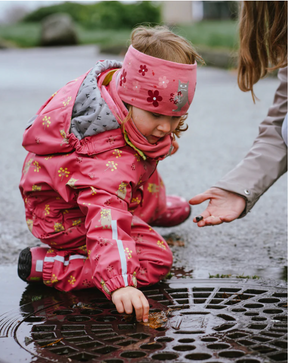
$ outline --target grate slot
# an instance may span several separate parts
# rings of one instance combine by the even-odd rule
[[[193,354],[189,354],[184,357],[188,359],[190,360],[199,361],[210,359],[212,356],[210,354],[204,353],[191,353]]]
[[[267,304],[274,303],[276,303],[280,301],[280,299],[274,298],[262,298],[258,300],[259,302]]]
[[[234,317],[224,314],[218,314],[217,316],[227,321],[235,321],[236,319]]]
[[[221,343],[215,343],[207,345],[207,348],[215,350],[221,350],[230,348],[230,345],[229,344]]]
[[[193,303],[194,302],[196,304],[204,304],[206,301],[206,299],[194,299]]]
[[[188,334],[186,335],[195,334],[203,334],[204,332],[205,331],[194,330],[196,331],[188,330],[190,331],[178,330],[180,331],[175,331],[174,334]]]
[[[242,345],[246,346],[250,346],[255,344],[255,343],[245,339],[241,339],[243,340],[238,340],[237,342]]]
[[[77,331],[69,331],[65,332],[65,330],[62,334],[63,337],[78,336],[84,335],[87,334],[86,331],[82,330],[82,331],[75,330]]]
[[[212,304],[219,304],[225,300],[221,299],[213,299],[209,302]]]
[[[105,338],[104,341],[110,343],[112,343],[119,342],[119,341],[127,339],[127,337],[125,336],[117,336],[115,337],[109,338]]]
[[[275,361],[282,361],[286,362],[287,360],[287,353],[285,352],[281,352],[279,353],[274,354],[270,355],[269,354],[269,358],[270,358]]]
[[[145,333],[135,333],[131,334],[127,334],[132,338],[133,338],[141,340],[145,339],[149,337],[150,337],[150,335]]]
[[[155,354],[151,357],[155,360],[166,361],[172,360],[172,361],[178,358],[178,355],[172,352],[165,352],[161,353]]]
[[[246,289],[248,290],[244,291],[244,293],[258,295],[263,294],[268,292],[266,290],[250,289]]]
[[[128,340],[116,343],[117,345],[124,346],[128,346],[132,344],[134,344],[138,342],[137,340],[130,339]]]
[[[100,314],[104,311],[101,310],[93,309],[83,309],[85,310],[81,310],[80,313],[80,314],[87,315],[95,315]]]
[[[77,352],[77,350],[71,347],[67,346],[63,347],[57,348],[48,349],[51,351],[49,352],[52,352],[58,355],[65,355]]]
[[[98,341],[93,340],[93,341],[82,343],[78,343],[75,345],[79,348],[84,348],[82,349],[91,348],[95,348],[103,345],[104,344]]]
[[[92,351],[95,352],[96,354],[100,354],[102,355],[110,353],[115,351],[119,349],[117,347],[106,345],[108,346],[106,346],[99,348],[98,348]]]
[[[85,330],[85,325],[78,325],[74,324],[72,325],[68,325],[64,324],[66,325],[62,325],[61,330],[65,331],[69,331],[73,330],[74,331],[79,330],[77,331],[84,330]]]
[[[141,351],[127,351],[123,353],[122,352],[121,357],[130,358],[140,358],[146,356],[146,353]]]
[[[90,361],[90,360],[98,357],[97,355],[93,355],[89,353],[85,352],[82,352],[74,355],[70,355],[68,359],[72,358],[74,360],[82,362]]]
[[[220,357],[229,358],[238,358],[243,356],[244,354],[244,352],[243,351],[233,350],[229,350],[227,351],[223,351],[218,353],[218,354]]]
[[[34,325],[32,329],[33,332],[40,332],[55,331],[56,327],[55,325]]]
[[[251,339],[262,342],[266,342],[271,340],[271,338],[266,338],[259,336],[253,336]]]
[[[250,329],[257,330],[264,330],[267,326],[267,324],[252,324],[248,325],[249,330]]]
[[[264,313],[269,314],[279,314],[283,313],[283,310],[277,309],[267,309],[263,310]]]
[[[208,293],[194,293],[193,296],[195,298],[206,298],[210,296],[212,294]]]
[[[168,293],[175,293],[182,292],[186,292],[189,290],[186,288],[177,288],[173,289],[171,288],[167,288],[164,290]]]
[[[271,296],[282,298],[287,298],[287,293],[282,293],[276,292]]]
[[[277,350],[274,348],[272,348],[268,346],[262,345],[257,345],[259,346],[254,346],[253,349],[254,350],[260,353],[269,353]]]
[[[217,291],[227,293],[227,292],[229,293],[233,293],[238,292],[242,289],[236,288],[221,288]]]
[[[67,336],[66,340],[71,343],[85,342],[93,340],[94,339],[89,336],[81,336],[79,337],[70,337],[68,338]]]
[[[276,341],[270,343],[278,347],[285,349],[287,349],[287,341],[283,341],[280,340]]]
[[[118,324],[118,328],[121,330],[129,330],[134,329],[136,325],[134,324]]]

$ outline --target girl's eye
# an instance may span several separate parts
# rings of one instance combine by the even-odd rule
[[[158,118],[162,116],[160,114],[152,113],[152,116],[156,118]]]

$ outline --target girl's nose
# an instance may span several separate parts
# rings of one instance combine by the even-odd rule
[[[167,133],[171,132],[171,125],[170,120],[166,119],[164,120],[162,120],[159,124],[157,128],[158,130],[162,132]]]

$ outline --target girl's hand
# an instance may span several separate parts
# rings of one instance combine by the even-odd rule
[[[134,306],[137,321],[139,322],[143,320],[143,322],[148,322],[149,310],[149,305],[148,301],[143,293],[139,290],[131,286],[128,286],[123,288],[118,289],[112,292],[112,301],[115,305],[118,312],[121,313],[125,312],[127,314],[132,314]]]
[[[173,148],[170,155],[171,156],[175,153],[176,153],[179,148],[179,145],[177,141],[175,140],[173,140],[172,143]]]
[[[212,225],[216,225],[220,224],[224,222],[230,222],[239,217],[245,208],[246,204],[245,198],[237,194],[230,192],[217,188],[211,188],[201,194],[197,195],[188,202],[193,205],[201,204],[203,202],[209,199],[209,203],[205,211],[200,215],[204,218],[197,223],[197,216],[192,220],[199,226],[197,227],[202,227]]]

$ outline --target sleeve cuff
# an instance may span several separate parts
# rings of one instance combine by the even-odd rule
[[[115,276],[111,279],[104,281],[103,279],[100,281],[101,285],[101,289],[102,291],[109,300],[111,300],[111,298],[112,292],[120,288],[125,288],[123,287],[131,286],[137,288],[137,285],[136,272],[132,273],[134,274],[123,275],[119,275]]]

